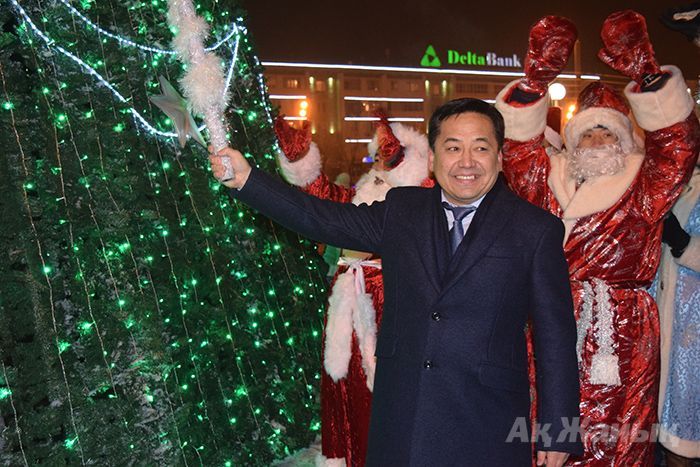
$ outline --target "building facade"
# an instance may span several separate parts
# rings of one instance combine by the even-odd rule
[[[509,82],[523,76],[519,71],[447,69],[298,63],[263,61],[265,76],[272,105],[291,122],[310,120],[313,137],[324,157],[324,171],[332,180],[342,172],[349,173],[352,183],[368,170],[369,164],[367,145],[374,132],[375,110],[383,109],[391,121],[397,121],[427,133],[429,117],[435,108],[452,99],[463,97],[473,97],[493,102],[498,92]],[[550,90],[551,103],[562,108],[562,120],[566,120],[575,109],[576,99],[581,89],[594,80],[602,79],[599,75],[571,74],[560,74],[556,82],[564,86],[565,94],[562,98]],[[621,90],[627,82],[623,77],[605,76],[604,80]]]

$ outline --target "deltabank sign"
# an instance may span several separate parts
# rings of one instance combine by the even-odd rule
[[[432,45],[428,45],[425,52],[423,57],[420,62],[421,66],[428,67],[442,67],[441,62],[435,51],[434,47]]]
[[[520,59],[516,54],[506,57],[500,56],[493,52],[489,52],[481,53],[470,51],[461,52],[450,48],[443,57],[446,59],[446,65],[457,65],[499,67],[513,68],[522,69],[522,63]],[[428,45],[419,64],[424,67],[441,67],[443,63],[435,49],[432,45]]]

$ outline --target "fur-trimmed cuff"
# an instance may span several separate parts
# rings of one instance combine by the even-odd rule
[[[506,102],[506,98],[510,93],[512,88],[518,84],[521,80],[515,80],[504,87],[497,96],[495,106],[503,116],[505,123],[505,137],[512,140],[524,142],[540,135],[544,132],[546,125],[546,119],[548,107],[547,99],[542,98],[529,105],[521,106],[515,106]]]
[[[695,235],[691,237],[690,241],[682,255],[675,261],[680,265],[693,270],[700,273],[700,236]]]
[[[685,120],[693,109],[695,104],[680,70],[674,66],[663,66],[661,70],[671,72],[671,76],[662,88],[654,92],[636,92],[638,85],[634,82],[630,82],[625,88],[624,92],[639,126],[646,131],[654,131],[665,128]]]
[[[290,162],[281,150],[277,156],[281,174],[286,181],[295,186],[304,187],[311,183],[321,175],[321,159],[320,152],[316,143],[311,142],[309,150],[305,156],[295,162]]]

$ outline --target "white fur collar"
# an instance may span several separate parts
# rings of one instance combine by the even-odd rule
[[[372,168],[369,172],[361,176],[356,185],[355,194],[352,201],[353,204],[358,205],[365,203],[369,205],[376,201],[383,201],[387,193],[394,186],[390,183],[389,176],[390,172],[385,171]]]
[[[592,180],[585,181],[577,190],[575,180],[569,176],[567,152],[551,155],[550,160],[551,171],[548,180],[548,184],[563,211],[562,218],[566,227],[565,242],[575,223],[579,218],[591,215],[608,209],[617,203],[630,186],[638,174],[645,155],[634,153],[626,155],[624,170],[616,174],[600,176]]]

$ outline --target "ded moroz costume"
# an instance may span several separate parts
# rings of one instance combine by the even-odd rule
[[[642,16],[629,10],[612,14],[604,23],[601,35],[604,45],[599,55],[604,62],[633,79],[624,90],[633,114],[645,135],[644,150],[636,145],[626,101],[609,86],[596,82],[586,87],[579,96],[577,112],[565,127],[566,151],[549,156],[542,147],[547,108],[546,87],[564,67],[571,49],[560,44],[573,44],[576,29],[565,18],[547,17],[536,24],[531,31],[525,79],[508,85],[497,97],[497,106],[506,121],[506,141],[503,152],[503,170],[512,189],[522,197],[560,217],[566,226],[564,248],[568,264],[577,322],[584,457],[570,459],[570,465],[607,466],[652,465],[659,373],[659,325],[656,305],[647,291],[659,263],[662,223],[665,216],[687,183],[700,150],[700,126],[693,112],[694,104],[678,67],[657,65]],[[623,156],[621,166],[593,176],[581,177],[572,165],[583,134],[595,128],[606,129],[618,139],[612,151]]]

